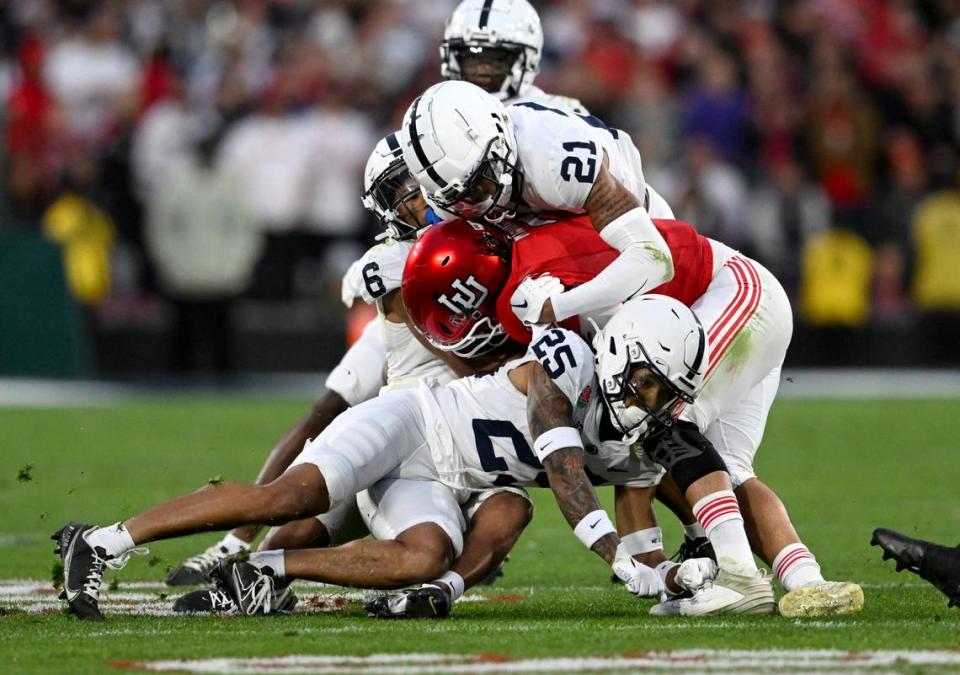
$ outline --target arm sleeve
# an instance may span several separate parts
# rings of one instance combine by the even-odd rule
[[[577,287],[553,296],[551,300],[556,320],[560,321],[576,315],[612,307],[631,298],[636,294],[649,291],[672,279],[674,272],[672,255],[668,245],[645,210],[640,206],[620,216],[601,231],[600,236],[612,247],[620,251],[620,255],[594,278]]]

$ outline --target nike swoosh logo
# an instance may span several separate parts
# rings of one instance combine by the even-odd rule
[[[521,304],[511,303],[511,306],[517,308],[526,308],[528,305],[528,303],[529,302],[525,301]]]
[[[601,522],[602,518],[598,518],[595,522],[590,525],[589,528],[591,529],[595,528],[595,526]]]
[[[73,589],[69,587],[69,567],[68,565],[64,575],[64,584],[63,589],[65,592],[68,602],[71,602],[78,597],[82,589]],[[72,563],[75,545],[76,543],[76,533],[74,533],[74,537],[71,539],[67,549],[67,554],[64,558]]]

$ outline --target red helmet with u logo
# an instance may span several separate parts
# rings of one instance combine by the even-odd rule
[[[414,324],[434,347],[469,359],[487,352],[505,343],[507,335],[496,317],[496,301],[510,274],[510,239],[496,226],[454,220],[432,226],[424,232],[407,257],[402,280],[402,296],[407,312]]]

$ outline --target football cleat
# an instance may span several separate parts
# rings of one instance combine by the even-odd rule
[[[366,604],[365,609],[369,617],[387,619],[442,619],[447,617],[451,610],[451,602],[446,592],[438,586],[431,584],[424,584],[420,588],[404,590],[400,592],[380,595]]]
[[[825,581],[814,585],[798,588],[784,595],[780,600],[778,606],[780,614],[785,617],[794,618],[849,615],[858,613],[863,609],[864,595],[860,586],[854,583]]]
[[[180,597],[174,602],[173,611],[179,613],[213,613],[231,615],[240,614],[240,608],[228,592],[218,589],[203,589],[190,592]]]
[[[102,621],[103,617],[99,609],[99,596],[104,568],[121,569],[127,562],[132,554],[146,554],[145,548],[136,548],[114,557],[108,556],[102,547],[91,546],[86,539],[86,534],[95,529],[95,526],[71,522],[50,536],[58,544],[53,553],[60,555],[63,562],[64,574],[63,590],[59,597],[68,602],[70,612],[84,620]]]
[[[721,569],[714,581],[708,583],[689,598],[685,598],[665,601],[653,606],[650,610],[650,615],[661,616],[698,616],[722,614],[774,614],[776,609],[772,584],[765,571],[759,571],[755,576],[736,575]]]
[[[690,559],[699,558],[708,558],[716,562],[716,556],[712,546],[707,537],[701,537],[694,539],[685,537],[677,552],[672,556],[671,560],[680,563]]]
[[[916,574],[933,585],[948,597],[948,607],[960,606],[960,546],[951,548],[923,540],[911,538],[897,532],[883,528],[878,528],[873,533],[871,544],[882,547],[884,560],[893,559],[896,563],[897,572],[906,569]]]
[[[216,583],[219,590],[228,594],[243,615],[265,615],[287,613],[292,610],[298,600],[284,581],[274,576],[268,567],[261,568],[247,562],[225,558],[218,563],[211,571],[210,578]]]
[[[219,561],[230,555],[229,551],[218,543],[208,548],[204,551],[187,559],[170,573],[165,580],[165,584],[169,586],[181,586],[200,585],[208,583],[210,571],[214,568]]]

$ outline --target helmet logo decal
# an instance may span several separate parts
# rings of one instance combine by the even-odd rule
[[[446,294],[442,294],[436,299],[440,304],[454,313],[468,315],[475,311],[483,302],[489,294],[488,289],[471,274],[464,280],[456,279],[451,283],[451,288],[454,292],[450,298]]]

